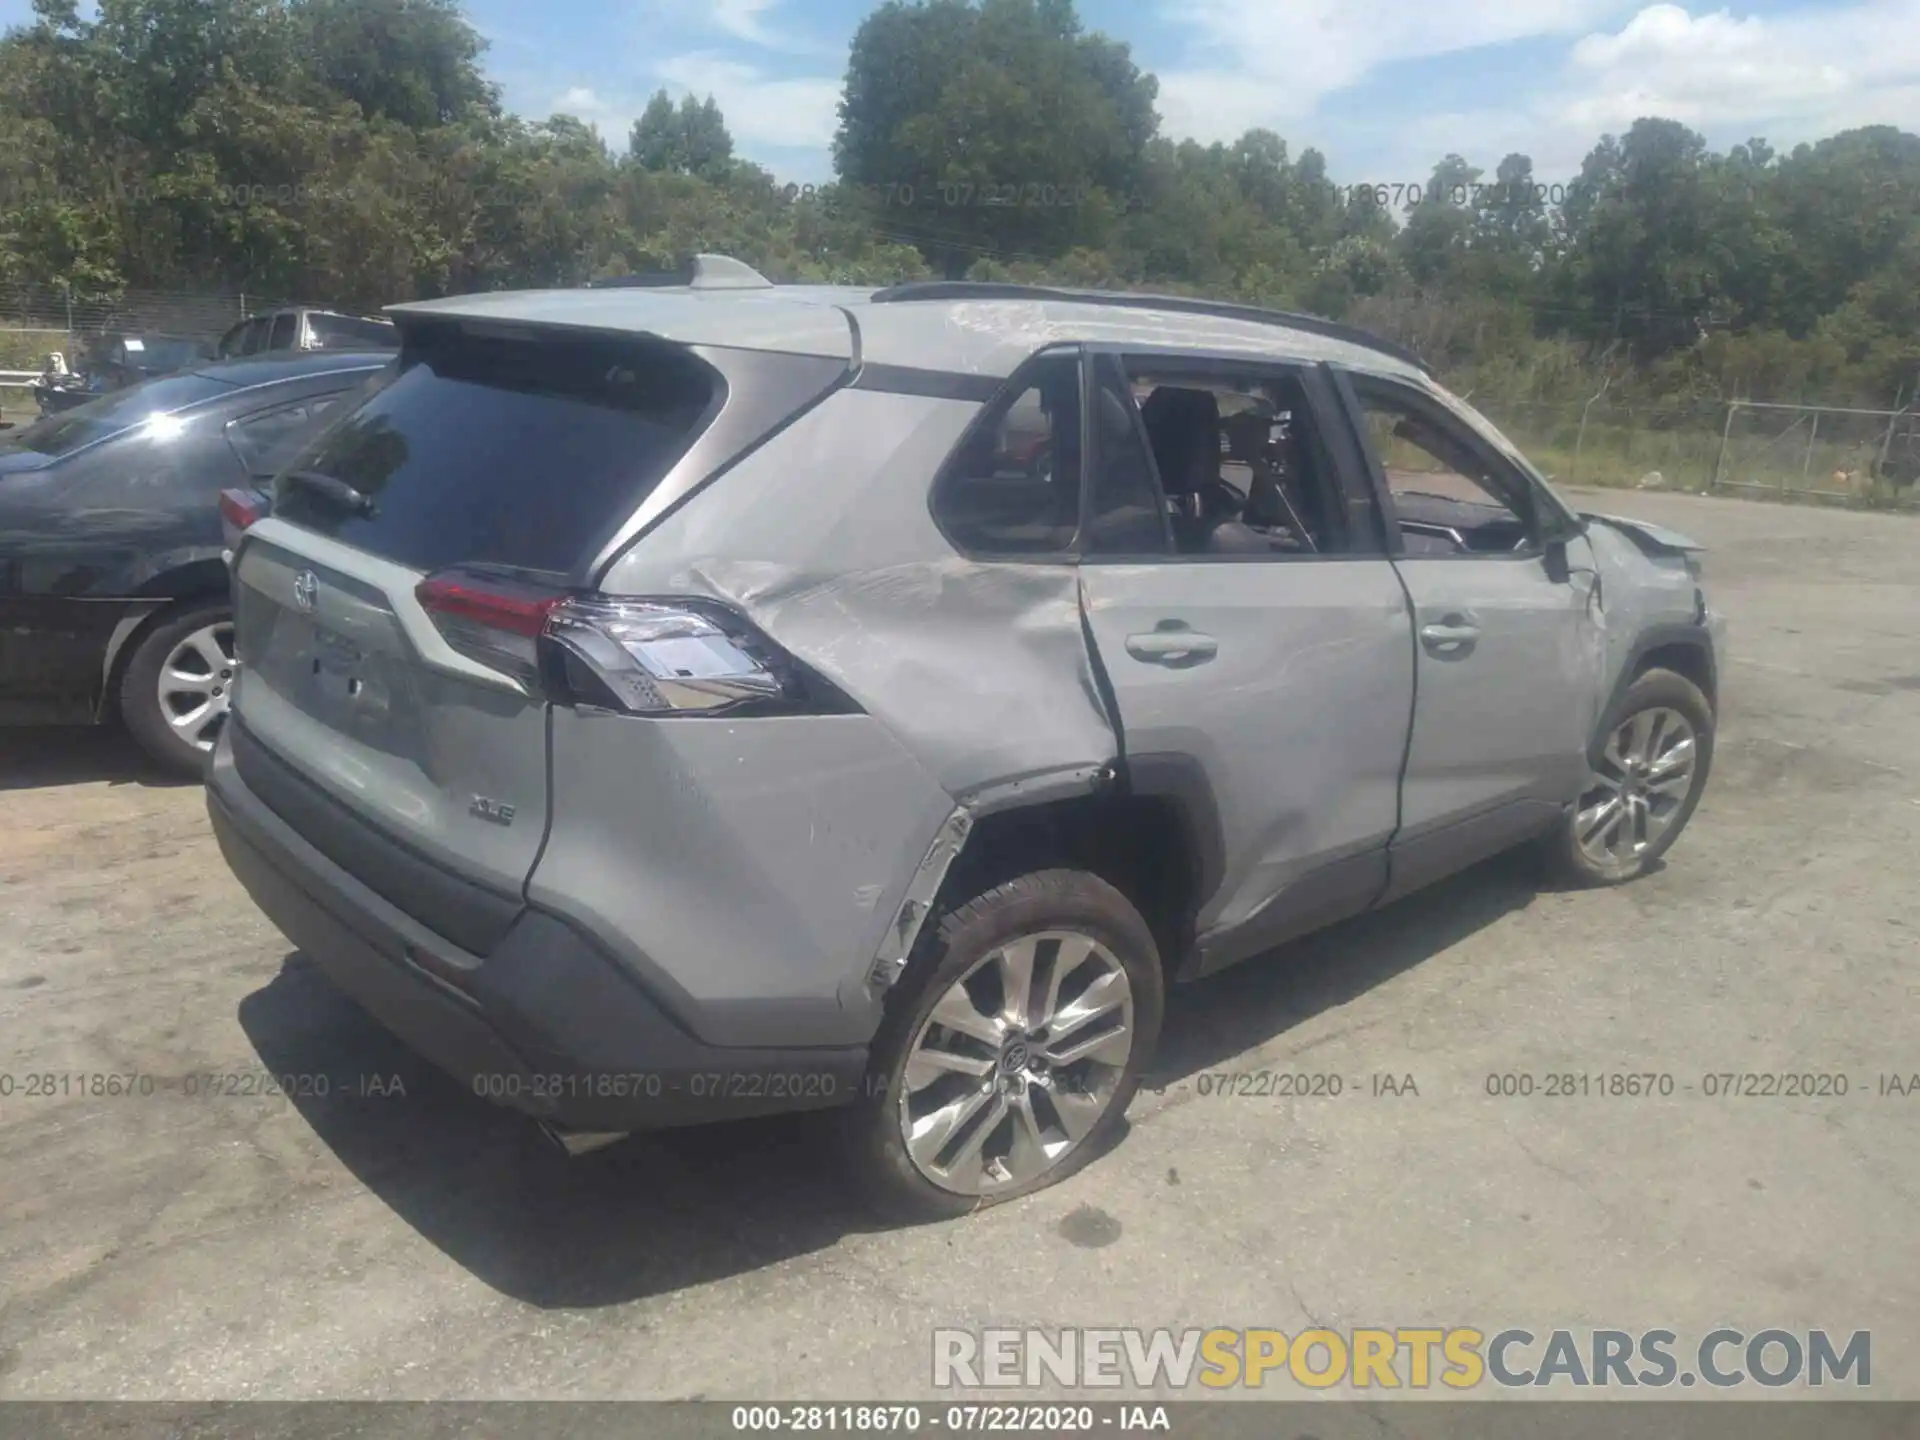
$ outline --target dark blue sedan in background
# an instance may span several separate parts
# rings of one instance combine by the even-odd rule
[[[203,363],[96,399],[0,436],[0,725],[120,722],[157,761],[180,772],[197,772],[225,716],[235,663],[219,500],[222,489],[261,485],[350,396],[391,362],[392,352],[323,352]]]

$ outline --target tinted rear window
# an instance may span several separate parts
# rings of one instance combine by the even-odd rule
[[[544,341],[478,339],[448,329],[413,335],[390,376],[356,412],[325,432],[288,467],[291,472],[315,471],[345,482],[371,499],[371,513],[350,512],[337,501],[283,476],[277,487],[275,515],[421,570],[474,561],[565,573],[589,558],[588,552],[639,504],[697,434],[718,394],[715,374],[683,351],[655,344],[571,339]]]
[[[232,387],[194,372],[168,376],[109,394],[69,410],[49,415],[20,430],[6,434],[5,450],[30,450],[57,457],[130,428],[154,414],[182,408],[230,391]]]
[[[344,316],[314,314],[308,318],[315,348],[329,349],[376,348],[396,348],[399,343],[397,328],[390,323]]]
[[[157,373],[181,369],[212,357],[214,348],[202,342],[183,340],[159,340],[149,339],[143,342],[142,352],[130,354],[129,359],[140,368]]]

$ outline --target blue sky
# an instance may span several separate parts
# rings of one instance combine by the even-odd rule
[[[1080,0],[1085,24],[1130,42],[1137,62],[1161,78],[1163,129],[1204,140],[1230,139],[1253,124],[1273,127],[1295,148],[1318,145],[1340,181],[1419,181],[1447,150],[1490,169],[1511,149],[1530,153],[1542,178],[1566,179],[1601,132],[1623,130],[1638,114],[1667,114],[1693,125],[1720,147],[1760,134],[1782,147],[1860,122],[1920,123],[1920,0],[1753,0],[1727,8],[1589,0]],[[616,145],[653,88],[716,95],[745,155],[798,182],[830,177],[829,142],[848,40],[871,5],[861,0],[470,0],[472,18],[493,43],[490,67],[522,114],[563,110],[596,122]]]
[[[1623,130],[1638,114],[1666,114],[1701,129],[1718,148],[1761,134],[1781,148],[1858,123],[1920,124],[1920,0],[1744,0],[1729,7],[1606,0],[1079,0],[1085,24],[1131,43],[1137,64],[1159,76],[1165,133],[1229,140],[1254,124],[1276,129],[1294,149],[1318,145],[1339,181],[1421,181],[1439,156],[1454,150],[1489,170],[1512,149],[1531,154],[1542,179],[1566,179],[1601,132]],[[847,45],[870,0],[466,0],[469,16],[491,43],[486,65],[515,111],[537,118],[560,110],[594,122],[616,148],[654,89],[716,95],[742,152],[788,181],[824,181]],[[0,0],[0,22],[25,17],[29,0]]]

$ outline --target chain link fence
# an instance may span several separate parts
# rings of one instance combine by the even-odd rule
[[[1653,406],[1597,400],[1582,402],[1503,401],[1474,395],[1469,398],[1512,439],[1545,474],[1561,483],[1703,492],[1711,488],[1726,410],[1724,402]]]
[[[1920,414],[1912,407],[1898,411],[1720,401],[1661,406],[1617,403],[1604,396],[1581,402],[1511,401],[1470,394],[1470,402],[1495,422],[1547,476],[1563,484],[1762,495],[1882,508],[1920,508]]]
[[[1742,493],[1758,493],[1836,503],[1915,508],[1920,503],[1920,416],[1913,407],[1892,411],[1734,401],[1728,405],[1711,489]]]
[[[237,321],[283,303],[276,298],[262,295],[208,291],[129,290],[113,297],[77,297],[59,287],[15,283],[0,286],[0,329],[59,332],[85,336],[112,330],[151,331],[196,338],[215,338]]]
[[[0,421],[18,423],[37,414],[30,386],[56,351],[75,367],[92,337],[114,331],[168,335],[215,341],[240,319],[287,303],[274,297],[241,292],[132,290],[110,298],[76,297],[60,287],[17,284],[0,285]]]

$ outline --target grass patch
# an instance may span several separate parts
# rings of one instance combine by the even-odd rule
[[[75,363],[78,349],[77,337],[63,330],[25,329],[0,329],[0,370],[32,370],[37,373],[44,367],[47,354],[58,350],[65,354],[70,367]]]

